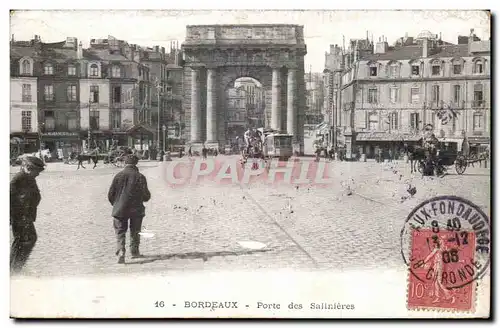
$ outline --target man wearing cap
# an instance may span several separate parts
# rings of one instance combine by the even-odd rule
[[[424,134],[422,140],[422,145],[426,152],[426,156],[427,158],[425,172],[423,172],[427,175],[432,175],[433,167],[433,163],[437,154],[437,150],[439,141],[433,132],[433,127],[431,124],[427,124],[424,128]]]
[[[23,157],[20,172],[15,174],[10,183],[10,222],[13,235],[13,239],[10,256],[11,272],[16,273],[21,271],[30,255],[35,245],[37,239],[37,235],[34,223],[37,215],[37,208],[41,200],[41,196],[36,182],[36,178],[44,169],[45,164],[41,159],[34,156]]]
[[[137,167],[138,157],[134,155],[128,155],[125,162],[125,168],[115,176],[108,193],[108,199],[113,207],[112,212],[112,216],[114,219],[114,227],[117,239],[117,247],[116,254],[118,257],[118,263],[125,264],[125,251],[126,233],[130,225],[130,250],[133,259],[141,256],[139,251],[140,237],[139,232],[141,231],[142,223],[145,213],[145,209],[143,202],[149,201],[151,196],[145,176],[140,173]]]

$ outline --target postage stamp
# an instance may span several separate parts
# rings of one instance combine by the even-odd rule
[[[463,311],[473,311],[475,299],[476,281],[481,278],[489,267],[490,255],[490,229],[489,220],[485,213],[477,206],[467,200],[454,196],[439,196],[423,202],[410,213],[401,232],[402,245],[409,241],[410,247],[408,258],[402,248],[403,257],[409,271],[407,301],[408,309],[437,309]]]

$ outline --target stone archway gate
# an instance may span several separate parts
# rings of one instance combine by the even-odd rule
[[[186,122],[185,137],[192,145],[193,149],[201,147],[202,143],[212,147],[225,145],[225,87],[239,77],[252,77],[261,82],[264,89],[266,102],[265,111],[267,127],[294,135],[295,148],[303,155],[304,136],[305,87],[304,78],[304,57],[307,51],[303,35],[303,26],[297,25],[195,25],[187,26],[186,39],[182,46],[184,54],[184,77],[183,81],[184,99],[183,103]]]

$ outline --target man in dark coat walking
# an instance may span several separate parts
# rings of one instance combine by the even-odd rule
[[[133,259],[141,256],[139,251],[140,237],[139,232],[141,231],[142,223],[145,213],[145,209],[143,202],[149,201],[151,197],[145,176],[140,173],[137,167],[138,157],[132,155],[128,155],[125,168],[115,176],[108,193],[108,199],[113,207],[112,214],[114,221],[114,227],[117,239],[117,247],[116,254],[118,257],[118,263],[125,263],[125,252],[126,232],[130,224],[130,250]]]
[[[37,235],[34,223],[37,215],[37,208],[41,200],[41,195],[36,182],[36,178],[44,169],[45,164],[41,159],[33,156],[23,158],[22,162],[21,171],[15,174],[10,183],[10,220],[13,236],[13,241],[11,246],[10,261],[12,273],[17,273],[21,271],[30,255],[35,245],[37,239]]]

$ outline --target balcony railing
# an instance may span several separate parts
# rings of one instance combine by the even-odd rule
[[[484,100],[473,100],[472,103],[472,107],[477,108],[485,107],[486,101]]]

